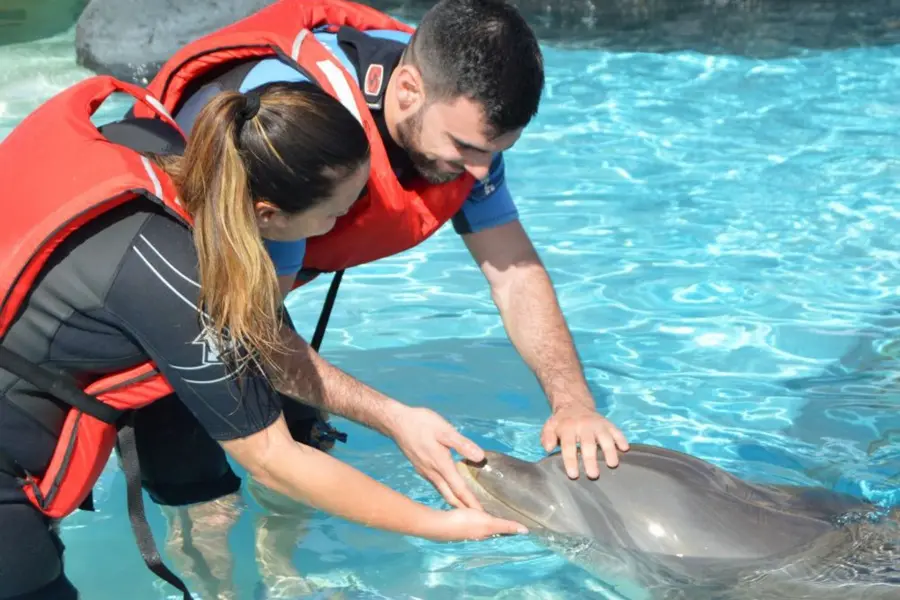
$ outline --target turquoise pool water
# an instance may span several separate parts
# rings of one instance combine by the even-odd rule
[[[900,322],[891,312],[900,310],[900,161],[896,155],[900,129],[900,46],[836,51],[768,61],[682,52],[666,55],[547,49],[549,86],[540,116],[508,158],[507,174],[525,223],[549,268],[600,405],[634,442],[648,442],[688,451],[750,478],[834,487],[889,505],[900,504],[900,389],[890,348]],[[535,459],[542,455],[537,439],[548,410],[536,383],[508,343],[482,277],[449,227],[420,248],[347,274],[322,352],[341,367],[397,399],[434,407],[484,447]],[[441,545],[384,534],[317,514],[295,556],[296,567],[324,586],[349,590],[348,598],[546,598],[599,597],[597,580],[527,539]],[[142,564],[128,528],[122,474],[111,464],[98,489],[99,512],[75,515],[63,525],[71,576],[91,600],[176,598]],[[71,33],[47,42],[0,49],[0,137],[46,96],[88,74],[75,67]],[[337,455],[387,484],[423,502],[440,505],[439,496],[411,470],[391,441],[341,421],[351,440]],[[243,598],[251,598],[257,579],[253,557],[253,518],[258,511],[252,502],[230,538]],[[301,331],[311,333],[327,284],[325,279],[290,297],[290,309]],[[149,514],[160,544],[164,536],[162,517],[151,505]],[[122,112],[113,103],[104,114]]]

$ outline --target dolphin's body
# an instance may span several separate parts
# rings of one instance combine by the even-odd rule
[[[651,600],[678,598],[699,600],[835,598],[900,599],[900,531],[865,519],[876,512],[875,507],[851,496],[820,488],[750,484],[715,466],[690,455],[658,447],[633,444],[615,469],[604,468],[599,479],[568,479],[558,452],[537,462],[526,462],[504,454],[488,452],[484,466],[459,463],[459,469],[488,513],[522,522],[550,546],[596,574],[620,597]]]

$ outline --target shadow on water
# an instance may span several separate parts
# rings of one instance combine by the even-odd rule
[[[535,377],[507,339],[441,339],[427,341],[398,348],[384,348],[361,351],[331,349],[323,347],[323,356],[374,388],[408,403],[426,406],[442,412],[456,413],[476,401],[480,418],[490,419],[534,416],[542,422],[549,414],[549,407]],[[585,366],[592,380],[628,375],[602,364],[587,361]],[[598,411],[608,410],[607,394],[601,386],[591,383]],[[478,398],[459,399],[459,389],[477,390]],[[576,345],[588,345],[590,336],[581,339],[576,335]]]
[[[846,445],[848,453],[857,452],[882,465],[883,475],[898,491],[893,502],[900,503],[900,343],[900,305],[883,311],[870,326],[860,331],[854,346],[835,363],[816,376],[786,380],[784,386],[804,401],[800,410],[785,434],[806,443]]]
[[[891,45],[900,42],[900,3],[896,0],[864,0],[853,2],[841,0],[603,0],[514,0],[544,41],[566,45],[629,52],[663,52],[687,50],[711,54],[732,54],[763,58],[790,56],[806,50],[832,50],[865,46]],[[418,20],[432,2],[428,0],[370,0],[366,3],[390,11],[405,19]]]

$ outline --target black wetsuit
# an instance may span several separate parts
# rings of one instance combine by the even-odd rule
[[[189,231],[149,201],[139,201],[113,211],[73,234],[56,251],[21,315],[2,344],[36,363],[57,366],[88,382],[100,374],[154,360],[176,393],[136,412],[134,430],[144,488],[157,504],[184,505],[211,500],[238,491],[240,484],[217,441],[239,438],[268,427],[283,412],[293,438],[308,444],[319,415],[311,408],[281,397],[262,378],[246,382],[243,397],[201,333],[196,306],[198,294],[197,258]],[[0,600],[70,600],[78,596],[63,575],[47,586],[54,573],[60,572],[62,545],[39,512],[30,506],[13,478],[0,472]],[[54,432],[65,416],[66,406],[48,410],[52,400],[0,369],[0,449],[33,473],[43,473],[56,443]],[[138,151],[183,150],[160,123],[129,120],[105,128],[106,135]],[[185,102],[194,94],[206,98],[218,90],[235,88],[257,60],[235,65],[219,74],[193,82],[185,96]],[[403,45],[381,41],[374,45],[357,40],[355,63],[363,53],[368,61],[380,58],[393,69]],[[394,169],[408,173],[413,171],[408,156],[393,144],[387,145]],[[40,404],[41,420],[29,416],[21,407],[31,401]],[[388,141],[381,111],[374,111],[384,139]],[[175,110],[176,120],[189,119]]]
[[[190,231],[149,200],[138,200],[110,211],[75,232],[55,250],[20,315],[2,342],[4,346],[36,363],[60,368],[84,382],[152,359],[176,392],[135,413],[135,433],[144,487],[157,503],[178,505],[208,500],[236,491],[240,484],[217,441],[243,437],[268,427],[281,413],[283,399],[262,377],[245,377],[240,390],[202,333],[196,306],[199,292],[196,254]],[[61,570],[62,544],[49,528],[47,521],[27,500],[13,477],[0,471],[0,600],[66,600],[78,597]],[[15,376],[0,369],[0,450],[32,473],[41,474],[46,469],[56,442],[53,431],[63,420],[66,409]]]

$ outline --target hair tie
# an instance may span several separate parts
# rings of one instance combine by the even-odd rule
[[[235,144],[240,145],[241,135],[244,125],[256,116],[260,108],[261,103],[259,94],[254,91],[242,94],[243,101],[243,105],[239,108],[235,114]]]
[[[252,91],[242,95],[244,100],[244,104],[238,111],[237,116],[241,123],[242,124],[253,119],[257,114],[260,109],[261,103],[260,97],[258,93]]]

